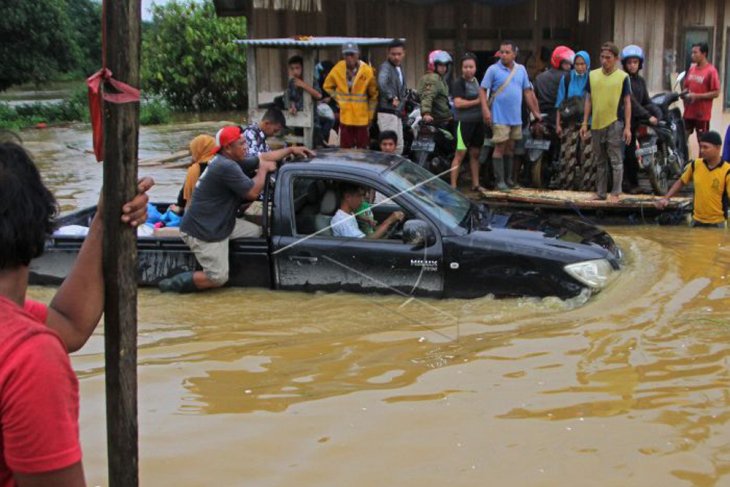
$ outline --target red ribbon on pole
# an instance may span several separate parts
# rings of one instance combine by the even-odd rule
[[[87,79],[88,95],[90,112],[93,134],[93,143],[94,151],[97,162],[101,162],[104,158],[103,125],[103,102],[105,101],[118,104],[136,102],[140,101],[140,90],[120,81],[114,79],[110,70],[104,67]],[[113,93],[106,92],[103,88],[104,82],[110,85],[119,92]]]

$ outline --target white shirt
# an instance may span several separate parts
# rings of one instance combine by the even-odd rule
[[[364,238],[365,234],[360,230],[354,215],[347,213],[340,209],[338,209],[331,221],[331,226],[332,232],[335,237],[360,238]]]
[[[398,74],[400,82],[400,85],[403,86],[403,74],[401,66],[396,66],[396,70]]]

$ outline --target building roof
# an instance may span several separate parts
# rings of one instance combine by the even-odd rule
[[[286,10],[305,12],[322,12],[322,0],[214,0],[214,4],[218,16],[244,16],[250,14],[251,9]],[[526,2],[528,0],[471,0],[472,2],[484,4],[490,6],[511,6]],[[408,3],[425,6],[443,3],[449,0],[402,0]]]
[[[339,47],[348,42],[352,42],[357,44],[361,47],[366,46],[384,46],[392,42],[393,38],[365,37],[329,37],[307,36],[299,36],[292,38],[252,39],[235,40],[239,44],[261,47],[297,47],[301,48],[310,47]]]

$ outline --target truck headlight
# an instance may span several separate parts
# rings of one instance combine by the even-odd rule
[[[609,261],[605,259],[598,259],[566,265],[564,269],[568,274],[587,286],[594,289],[601,289],[606,286],[613,271],[613,269]]]

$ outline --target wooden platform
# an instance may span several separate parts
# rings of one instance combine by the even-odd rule
[[[620,210],[644,208],[650,208],[655,209],[655,202],[660,198],[654,195],[638,195],[622,194],[619,198],[619,202],[615,203],[604,200],[592,200],[595,196],[594,192],[569,191],[557,190],[547,190],[528,188],[520,188],[507,193],[489,190],[480,193],[487,201],[502,202],[529,203],[534,205],[588,209],[613,209]],[[675,210],[686,207],[692,202],[690,197],[672,197],[667,208]]]
[[[621,194],[618,202],[609,202],[605,200],[593,200],[595,192],[588,192],[521,188],[507,193],[491,190],[466,193],[470,198],[485,201],[492,206],[528,210],[563,212],[573,212],[586,215],[590,215],[603,223],[650,223],[649,219],[663,214],[676,216],[690,213],[692,200],[689,196],[674,196],[665,210],[658,210],[655,206],[655,202],[660,198],[654,195],[639,195]],[[680,223],[682,219],[674,218],[674,223],[663,222],[663,224],[673,224]]]

